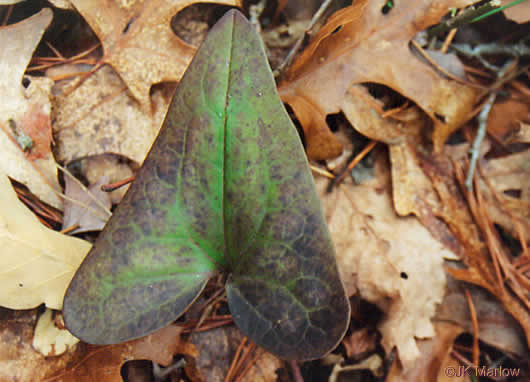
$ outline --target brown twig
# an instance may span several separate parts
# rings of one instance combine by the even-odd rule
[[[256,347],[254,343],[248,342],[248,338],[244,337],[241,342],[237,349],[229,369],[225,378],[225,382],[236,382],[240,381],[261,354],[254,356],[251,361],[247,363],[248,359]],[[239,369],[242,371],[238,373]],[[245,366],[243,369],[243,364]]]
[[[471,295],[467,289],[465,289],[465,294],[469,309],[470,313],[473,331],[473,342],[472,355],[473,363],[477,365],[479,364],[480,353],[479,342],[479,329],[477,316],[475,307],[473,303]]]
[[[422,56],[424,58],[437,70],[448,78],[467,86],[484,90],[489,89],[485,86],[469,82],[469,81],[460,78],[456,76],[449,72],[438,64],[435,60],[430,57],[427,53],[415,40],[411,40],[412,45],[415,47]]]
[[[265,352],[260,348],[258,348],[253,344],[250,345],[254,348],[250,350],[248,354],[250,354],[252,350],[256,349],[255,354],[252,359],[248,362],[246,363],[245,367],[234,382],[241,382],[246,374],[248,373],[251,368],[263,354]]]
[[[112,183],[101,185],[100,189],[105,192],[111,192],[116,190],[130,183],[135,179],[135,175],[132,176],[123,180]]]
[[[197,327],[199,320],[191,320],[187,322],[183,325],[183,333],[197,332],[201,332],[213,329],[219,327],[228,325],[233,323],[232,315],[219,315],[217,316],[213,316],[206,318],[203,322],[204,325],[200,327]]]
[[[27,72],[36,71],[41,71],[57,65],[63,65],[68,63],[77,64],[85,63],[87,64],[94,65],[98,62],[94,59],[82,59],[90,54],[100,47],[100,43],[95,45],[85,51],[73,56],[69,58],[65,57],[56,49],[50,44],[46,42],[50,49],[55,53],[57,57],[35,57],[31,60],[37,63],[36,66],[28,67]],[[57,78],[51,78],[55,81],[57,81]],[[87,72],[82,72],[79,74],[84,74]],[[39,66],[38,63],[43,63]]]
[[[440,51],[445,54],[447,51],[455,36],[458,29],[459,28],[454,28],[452,29],[451,29],[445,39]]]
[[[306,37],[309,36],[311,30],[318,21],[323,15],[326,10],[332,2],[332,0],[324,0],[317,11],[312,18],[301,37],[297,40],[288,54],[284,60],[280,65],[274,72],[274,76],[280,79],[284,72],[290,65],[301,46]]]
[[[378,142],[372,140],[369,144],[365,146],[361,152],[355,156],[344,171],[339,176],[334,179],[334,185],[336,185],[340,184],[346,175],[346,174],[350,173],[357,164],[374,148],[377,143]]]
[[[309,166],[312,171],[322,176],[326,177],[330,179],[334,179],[335,177],[335,175],[328,171],[315,166],[310,164]]]
[[[71,226],[64,229],[60,231],[63,234],[68,234],[73,231],[81,227],[80,226],[79,224],[75,224]]]

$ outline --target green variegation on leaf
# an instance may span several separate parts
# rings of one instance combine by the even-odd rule
[[[213,27],[181,80],[160,133],[136,178],[72,281],[65,296],[63,311],[67,328],[84,341],[95,344],[112,344],[143,336],[174,321],[199,295],[210,277],[220,271],[229,274],[226,288],[229,306],[236,324],[254,342],[282,358],[303,360],[319,358],[334,348],[343,337],[349,321],[349,305],[337,270],[333,247],[299,137],[278,96],[259,36],[240,13],[234,10],[229,12]]]

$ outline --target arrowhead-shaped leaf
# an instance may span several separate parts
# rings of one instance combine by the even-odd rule
[[[279,99],[259,36],[239,12],[230,10],[213,28],[200,48],[179,85],[160,133],[135,180],[74,278],[66,294],[63,308],[66,325],[75,335],[87,342],[98,344],[115,343],[145,335],[169,323],[181,315],[199,294],[210,276],[219,271],[228,272],[230,276],[226,287],[230,309],[236,323],[249,338],[280,357],[288,359],[316,359],[334,348],[341,339],[349,323],[349,306],[336,266],[333,247],[299,137]]]

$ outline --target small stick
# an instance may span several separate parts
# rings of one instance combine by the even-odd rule
[[[280,65],[274,72],[274,77],[279,78],[284,70],[290,65],[293,59],[309,32],[314,26],[322,16],[333,0],[325,0],[321,5],[317,12],[316,12],[308,25],[305,30],[303,34],[296,42],[284,60]]]
[[[322,176],[326,177],[330,179],[334,179],[335,177],[335,175],[328,171],[315,166],[310,164],[309,166],[312,171]]]
[[[105,192],[111,192],[116,190],[130,183],[135,179],[135,175],[120,181],[108,184],[105,184],[101,186],[101,190]]]
[[[469,151],[471,154],[470,166],[468,172],[465,183],[466,187],[469,191],[472,191],[473,185],[473,178],[476,166],[480,153],[480,147],[484,138],[486,134],[487,128],[487,120],[492,106],[496,98],[496,93],[494,92],[488,96],[487,100],[477,118],[479,125],[476,138],[475,139],[472,146]]]
[[[235,381],[236,382],[241,382],[250,369],[263,354],[262,350],[258,348],[253,358],[248,362],[247,363],[245,367]],[[251,344],[252,348],[252,349],[250,349],[248,354],[250,354],[252,350],[255,348],[255,344]]]
[[[358,154],[356,156],[350,163],[347,167],[345,171],[333,180],[333,181],[335,185],[340,184],[340,183],[346,175],[347,173],[351,172],[356,165],[370,152],[377,143],[377,141],[372,140],[368,145],[364,147],[362,151]]]
[[[227,372],[227,374],[225,378],[225,382],[229,382],[232,378],[232,376],[236,373],[241,353],[244,353],[245,347],[245,345],[247,341],[247,337],[245,336],[240,343],[233,358],[232,362]]]
[[[472,359],[474,364],[479,365],[479,356],[480,352],[479,345],[479,329],[477,316],[475,307],[472,300],[471,295],[467,289],[465,289],[465,295],[469,308],[471,319],[473,331],[473,338]]]

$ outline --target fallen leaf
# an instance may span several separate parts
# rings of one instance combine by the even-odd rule
[[[87,180],[88,184],[94,184],[103,176],[109,176],[109,184],[120,182],[130,179],[138,168],[136,164],[118,155],[110,154],[102,154],[80,159],[77,163],[70,163],[69,166],[78,166],[80,174]],[[129,185],[125,185],[109,193],[113,205],[114,205],[119,203],[128,189]]]
[[[72,179],[72,175],[65,175],[65,194],[67,198],[64,204],[63,230],[72,227],[77,226],[79,227],[69,232],[71,234],[90,231],[95,231],[102,230],[106,222],[111,215],[110,209],[111,205],[109,193],[102,191],[101,186],[108,183],[108,177],[104,176],[99,179],[98,182],[86,188],[81,187],[80,181]]]
[[[456,368],[459,366],[450,355],[454,341],[463,331],[460,326],[452,323],[437,322],[435,325],[436,331],[436,336],[431,339],[423,341],[418,341],[418,345],[421,350],[421,357],[414,362],[404,367],[396,360],[385,380],[387,382],[413,382],[436,381],[440,382],[453,380],[462,382],[471,380],[469,376],[462,376],[456,375]],[[452,371],[451,367],[455,367],[455,375],[451,375]]]
[[[133,95],[146,111],[151,110],[149,92],[152,85],[158,83],[168,81],[178,81],[184,72],[195,53],[196,48],[186,43],[174,34],[170,26],[172,17],[184,8],[194,3],[194,0],[166,0],[144,1],[139,0],[123,2],[117,0],[105,1],[81,0],[70,0],[75,8],[86,20],[102,43],[104,52],[103,62],[111,65],[119,74]],[[217,3],[236,7],[240,5],[239,0],[204,0],[203,3]]]
[[[198,354],[194,361],[194,367],[200,375],[203,381],[224,381],[237,349],[243,338],[242,332],[234,326],[224,326],[213,330],[201,332],[196,332],[191,335],[190,342],[194,344],[197,349]],[[261,351],[261,355],[256,359],[242,380],[246,382],[277,382],[277,377],[276,370],[282,367],[283,362],[270,353],[259,350],[255,348],[248,361],[256,355],[255,351]]]
[[[519,125],[519,129],[517,133],[515,135],[512,142],[516,143],[520,142],[521,143],[530,143],[530,124],[521,122]]]
[[[519,3],[514,6],[508,8],[502,11],[507,18],[521,24],[530,21],[530,3],[524,1],[521,3]],[[502,7],[511,4],[515,2],[512,0],[501,0]]]
[[[488,122],[487,127],[488,133],[492,135],[497,141],[504,143],[511,143],[521,129],[521,122],[530,120],[530,104],[523,102],[522,96],[521,99],[511,98],[503,102],[498,102],[494,103],[488,116]]]
[[[30,210],[19,201],[6,175],[0,172],[0,188],[2,196],[0,200],[0,243],[2,250],[0,273],[0,305],[12,309],[29,309],[45,303],[47,307],[54,309],[60,309],[65,291],[76,270],[87,253],[91,246],[88,242],[61,234],[45,227]]]
[[[488,211],[484,206],[484,199],[479,205],[474,193],[467,191],[462,187],[464,176],[461,164],[444,156],[433,156],[423,159],[422,168],[431,180],[433,185],[440,200],[440,207],[436,212],[436,216],[444,221],[453,233],[455,240],[458,244],[462,261],[467,268],[463,269],[447,268],[448,272],[455,278],[483,287],[496,296],[510,314],[518,321],[525,332],[527,343],[530,343],[530,313],[525,305],[529,301],[523,301],[519,298],[524,297],[524,292],[518,296],[506,292],[505,287],[511,288],[509,283],[499,279],[492,260],[492,256],[502,256],[505,261],[511,261],[501,248],[492,255],[489,245],[501,246],[499,242],[492,242],[497,236],[490,234],[493,226],[489,217],[484,214]],[[517,288],[521,288],[516,280],[512,285]]]
[[[378,336],[376,332],[370,329],[366,328],[361,328],[361,329],[353,331],[350,335],[344,338],[342,342],[345,348],[347,357],[352,358],[366,354],[374,352],[376,349]]]
[[[479,187],[485,200],[485,204],[492,220],[504,228],[514,237],[518,237],[518,232],[526,233],[526,239],[530,241],[530,176],[530,150],[526,150],[501,157],[483,161],[482,174],[479,179]]]
[[[445,276],[442,264],[444,257],[452,257],[452,253],[443,247],[415,217],[398,217],[394,211],[390,196],[389,175],[383,160],[378,160],[376,167],[376,177],[354,187],[349,180],[330,193],[326,193],[327,180],[322,177],[316,177],[317,188],[320,192],[326,217],[337,251],[337,259],[349,296],[358,290],[362,298],[375,304],[386,313],[384,321],[380,324],[379,329],[382,335],[382,343],[387,353],[396,345],[399,356],[404,365],[410,365],[420,354],[415,339],[432,337],[435,333],[431,321],[435,314],[437,305],[441,302],[445,292]]]
[[[266,352],[262,352],[254,362],[250,369],[244,376],[241,380],[243,382],[277,382],[279,378],[277,370],[283,367],[283,362],[279,359],[270,353]]]
[[[281,83],[279,90],[282,100],[291,106],[304,129],[309,157],[315,159],[327,159],[340,154],[340,147],[327,126],[325,119],[328,114],[342,111],[358,131],[372,138],[369,134],[364,133],[365,125],[356,123],[355,112],[367,100],[356,97],[346,97],[352,86],[370,82],[387,86],[413,102],[430,117],[434,125],[434,145],[439,152],[448,135],[469,119],[478,91],[456,81],[447,79],[411,50],[410,42],[417,33],[436,23],[451,8],[457,8],[472,4],[474,0],[423,1],[397,2],[388,13],[381,12],[387,1],[369,1],[365,0],[336,12],[294,63]]]
[[[33,348],[46,357],[49,356],[57,356],[62,354],[80,341],[76,338],[67,330],[58,328],[55,323],[52,310],[46,309],[43,314],[39,317],[36,325],[32,343]]]
[[[180,353],[185,346],[180,337],[181,328],[171,325],[142,339],[128,342],[120,345],[100,347],[86,344],[81,342],[73,346],[65,353],[59,356],[45,357],[32,347],[33,332],[37,319],[37,311],[12,311],[0,308],[0,381],[17,381],[26,382],[33,381],[74,382],[123,382],[120,371],[123,364],[128,361],[138,359],[147,359],[166,366],[173,362],[173,356]]]
[[[62,191],[58,183],[55,161],[51,152],[50,93],[53,82],[49,79],[26,76],[23,84],[24,73],[36,47],[53,16],[51,9],[43,9],[41,12],[16,24],[0,28],[0,93],[4,96],[0,105],[0,149],[2,153],[2,161],[0,161],[0,169],[16,180],[26,185],[37,197],[58,208],[62,208],[62,200],[56,195]]]
[[[66,95],[65,91],[78,81],[61,81],[54,89],[57,94],[54,100],[54,121],[53,128],[56,139],[55,153],[58,161],[69,163],[74,160],[91,156],[108,153],[119,154],[134,161],[139,165],[142,163],[161,126],[174,90],[174,85],[165,85],[154,90],[152,95],[153,105],[152,113],[146,113],[139,109],[118,75],[109,67],[103,67],[92,75],[71,93]],[[64,68],[57,68],[46,73],[50,76],[58,75]]]
[[[480,287],[456,280],[449,275],[446,294],[443,301],[439,306],[435,321],[450,322],[459,326],[467,333],[473,333],[469,304],[466,299],[465,290],[469,291],[476,311],[479,330],[478,336],[481,341],[490,345],[520,359],[529,359],[530,351],[525,341],[524,333],[514,318],[506,312],[501,303],[496,297]]]

